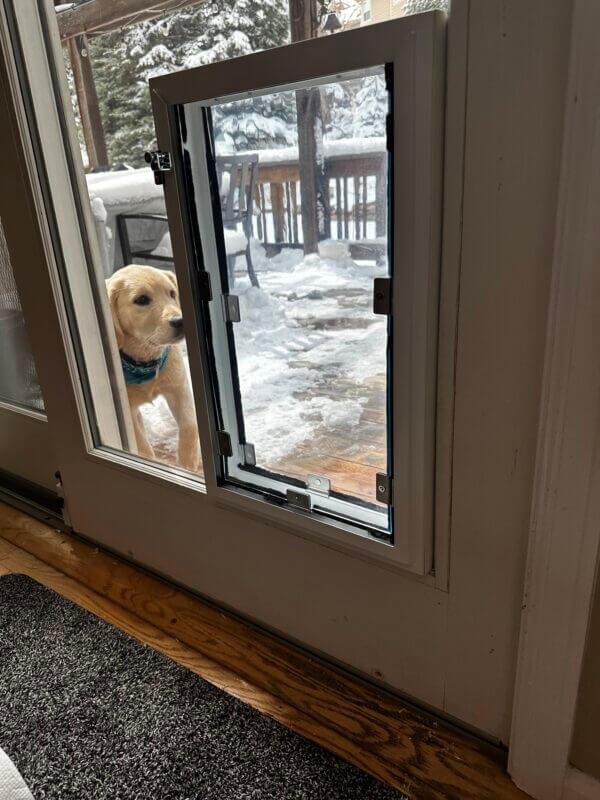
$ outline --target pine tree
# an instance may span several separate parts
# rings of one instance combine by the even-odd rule
[[[151,149],[154,142],[154,128],[147,80],[157,75],[235,57],[282,44],[287,41],[289,25],[286,0],[216,0],[183,9],[161,18],[148,21],[93,39],[90,47],[100,106],[111,162],[122,161],[133,166],[142,166],[144,150]],[[240,104],[225,106],[215,109],[214,122],[235,144],[237,150],[293,143],[294,139],[293,104],[283,96],[268,98],[260,98]]]

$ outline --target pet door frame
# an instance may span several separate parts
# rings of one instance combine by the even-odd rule
[[[225,432],[230,455],[221,451],[217,474],[219,484],[262,494],[266,499],[300,508],[306,498],[311,505],[310,512],[338,521],[347,521],[358,534],[393,543],[391,526],[392,505],[377,508],[334,492],[325,495],[284,473],[278,475],[265,468],[257,468],[236,463],[243,460],[243,450],[248,447],[244,431],[245,423],[237,363],[237,351],[232,322],[223,311],[230,293],[225,252],[220,233],[223,226],[220,206],[216,200],[218,189],[214,172],[214,154],[210,109],[214,102],[195,104],[180,112],[185,116],[185,123],[180,118],[180,128],[185,128],[188,141],[194,144],[193,151],[187,148],[183,155],[175,155],[185,167],[184,181],[188,189],[188,219],[197,217],[199,249],[195,260],[204,267],[214,301],[200,303],[203,328],[211,332],[212,352],[210,376],[219,411],[213,418],[213,425]],[[386,377],[386,401],[389,394],[389,373]],[[343,76],[344,80],[360,77],[353,74]],[[388,317],[387,347],[390,342]],[[326,78],[334,82],[340,75]],[[288,501],[287,491],[296,502]],[[315,82],[311,81],[305,88],[312,88]],[[386,446],[389,461],[389,441]]]
[[[188,350],[199,425],[207,494],[219,505],[268,518],[278,525],[376,557],[422,575],[432,569],[434,502],[436,364],[441,221],[445,14],[430,12],[291,45],[151,79],[150,87],[159,151],[171,153],[171,168],[162,174],[169,225],[184,317],[196,320],[196,333],[188,334]],[[200,309],[203,304],[223,302],[214,286],[212,300],[203,299],[204,271],[195,251],[188,218],[188,198],[179,140],[179,118],[184,104],[204,104],[331,79],[385,65],[393,70],[392,131],[393,190],[391,199],[394,248],[391,270],[393,319],[391,372],[393,405],[387,421],[392,427],[392,468],[393,544],[373,538],[357,525],[287,505],[275,506],[260,494],[224,482],[218,437],[219,425],[218,403],[211,377],[211,359]],[[217,251],[204,242],[209,254]],[[211,231],[210,217],[203,228]]]

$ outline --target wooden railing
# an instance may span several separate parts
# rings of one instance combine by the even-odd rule
[[[387,206],[386,187],[387,153],[381,150],[353,154],[333,155],[325,158],[325,172],[330,192],[330,216],[327,222],[326,237],[350,241],[355,244],[360,241],[370,249],[379,249],[385,245],[381,241],[387,234]],[[261,157],[255,200],[258,212],[256,219],[256,236],[267,246],[300,247],[302,242],[300,193],[299,188],[299,168],[297,160],[292,158],[288,161],[264,161]]]

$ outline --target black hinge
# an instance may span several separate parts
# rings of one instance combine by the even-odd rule
[[[55,473],[56,484],[56,493],[62,502],[62,516],[65,523],[69,526],[71,525],[71,521],[65,495],[63,486],[61,473],[57,470]]]
[[[225,431],[218,431],[217,433],[219,450],[219,454],[224,457],[231,457],[233,454],[231,439],[230,434]]]
[[[388,505],[392,505],[392,478],[388,475],[384,473],[376,473],[376,498],[378,502]]]
[[[172,161],[170,152],[160,151],[149,151],[145,153],[144,157],[146,161],[150,166],[154,173],[155,184],[160,185],[164,184],[164,173],[172,171]]]
[[[373,293],[373,313],[379,315],[391,315],[392,311],[392,279],[388,277],[374,278]]]
[[[200,300],[208,302],[212,300],[212,290],[210,274],[207,270],[198,270],[197,275],[199,298]]]
[[[384,70],[385,72],[385,87],[388,92],[392,92],[393,88],[393,66],[394,68],[393,62],[386,63]]]
[[[393,125],[393,117],[391,113],[386,114],[386,148],[388,152],[392,153],[393,151],[394,134]]]

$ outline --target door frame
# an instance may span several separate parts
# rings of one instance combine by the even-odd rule
[[[600,797],[600,783],[585,778],[568,764],[591,603],[595,585],[600,539],[600,369],[598,354],[600,307],[600,225],[600,147],[598,143],[598,120],[600,116],[600,51],[597,38],[600,27],[600,4],[586,0],[574,0],[567,88],[553,270],[531,520],[508,770],[518,786],[539,800]]]

